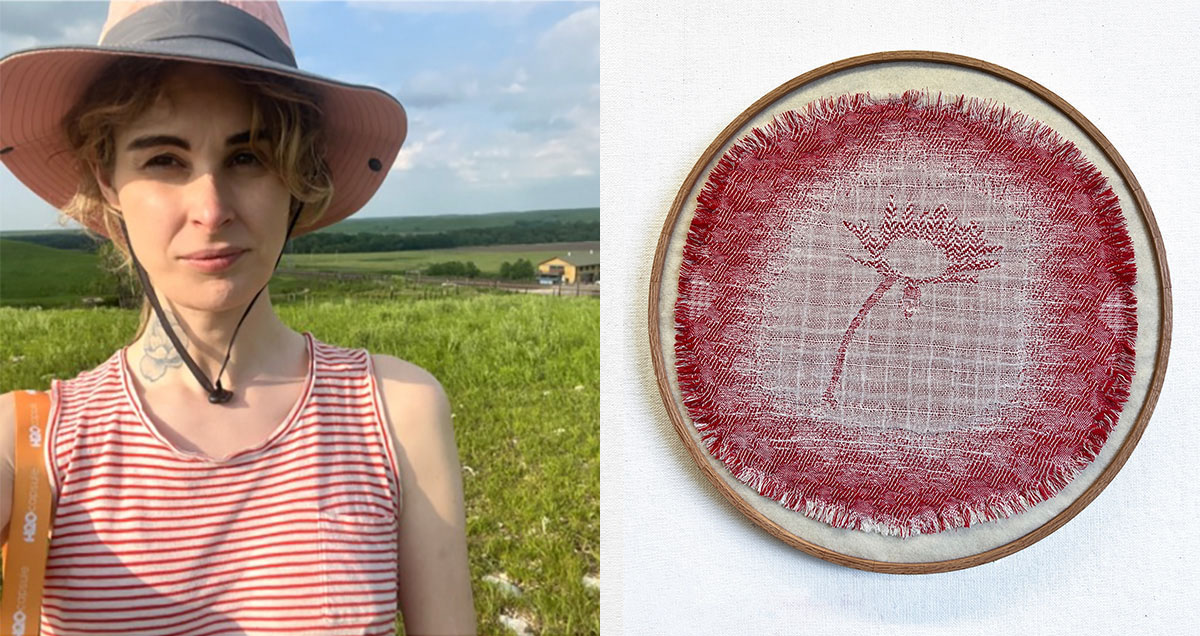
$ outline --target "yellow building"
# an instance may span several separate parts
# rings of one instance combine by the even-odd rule
[[[573,284],[577,282],[584,284],[599,282],[600,276],[600,256],[597,250],[589,250],[586,254],[579,252],[575,253],[569,252],[564,256],[549,259],[538,264],[539,283],[552,284],[560,283]]]

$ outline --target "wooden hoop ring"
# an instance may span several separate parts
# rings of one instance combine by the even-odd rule
[[[947,572],[981,565],[1012,554],[1029,546],[1059,529],[1098,496],[1124,465],[1143,433],[1161,391],[1167,365],[1171,334],[1171,287],[1162,238],[1151,209],[1138,182],[1119,153],[1096,127],[1062,98],[1032,80],[1000,66],[973,58],[949,53],[925,51],[887,51],[844,59],[807,72],[783,84],[755,102],[730,123],[707,148],[685,179],[673,202],[658,242],[651,273],[648,318],[652,360],[660,393],[676,432],[701,471],[713,486],[746,517],[783,542],[826,561],[853,568],[883,573],[914,574]],[[1123,178],[1147,225],[1161,283],[1159,345],[1150,385],[1136,420],[1117,453],[1094,482],[1065,509],[1036,529],[1005,544],[976,554],[941,561],[902,563],[887,562],[846,555],[802,539],[766,517],[736,494],[706,459],[708,453],[695,443],[672,395],[663,357],[659,324],[662,277],[668,246],[680,213],[701,175],[722,148],[748,122],[773,103],[805,84],[847,69],[884,62],[933,62],[953,65],[984,72],[1027,89],[1056,108],[1084,131],[1101,149]]]

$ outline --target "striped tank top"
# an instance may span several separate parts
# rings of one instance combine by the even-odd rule
[[[397,613],[396,548],[400,494],[395,449],[385,425],[369,352],[323,344],[305,331],[310,365],[302,395],[287,417],[262,444],[218,461],[174,447],[146,416],[133,386],[123,349],[96,368],[67,381],[54,381],[46,458],[57,503],[47,564],[41,626],[43,635],[163,635],[216,636],[275,634],[362,635],[394,634]]]

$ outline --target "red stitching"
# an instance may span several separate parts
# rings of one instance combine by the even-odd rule
[[[981,256],[1001,250],[1001,246],[988,244],[974,223],[965,226],[958,223],[957,217],[950,217],[946,205],[939,205],[932,214],[915,215],[913,203],[908,204],[902,216],[897,216],[894,197],[889,197],[879,236],[875,236],[865,220],[856,225],[846,221],[842,222],[858,239],[873,259],[867,260],[848,255],[852,260],[875,269],[883,278],[879,285],[863,304],[859,312],[852,320],[839,347],[830,382],[822,398],[830,406],[836,405],[833,395],[841,375],[847,348],[851,338],[871,309],[896,282],[903,282],[903,310],[906,318],[911,318],[918,308],[922,285],[956,282],[963,283],[977,283],[976,277],[958,275],[971,270],[982,271],[996,266],[999,262],[979,260]],[[885,253],[895,239],[904,237],[922,240],[942,251],[948,263],[938,276],[920,277],[906,274],[890,264],[885,257]]]
[[[1058,492],[1098,454],[1128,398],[1137,328],[1133,250],[1117,198],[1100,172],[1072,145],[1046,126],[1003,107],[962,97],[945,99],[915,92],[879,99],[860,94],[818,101],[803,111],[789,111],[739,140],[720,158],[701,191],[683,253],[676,313],[676,355],[682,400],[710,452],[737,477],[763,495],[836,526],[907,535],[969,525],[1014,514]],[[861,357],[875,348],[904,350],[906,325],[941,324],[980,303],[1017,303],[1031,318],[1019,326],[1027,345],[1017,381],[991,406],[960,422],[955,403],[934,400],[970,384],[929,388],[931,402],[907,406],[956,424],[948,430],[910,430],[896,425],[864,426],[837,414],[854,407],[884,418],[905,399],[890,393],[889,374],[921,372],[920,364],[874,371]],[[809,333],[770,316],[777,307],[789,308],[773,291],[794,283],[808,290],[829,286],[820,298],[853,298],[847,276],[863,282],[860,266],[834,266],[837,257],[877,271],[856,314],[836,332]],[[850,193],[894,164],[919,172],[917,183],[872,207],[853,208]],[[970,358],[989,347],[986,335],[968,335],[964,345],[938,344],[950,361],[917,361],[971,374]],[[828,384],[798,384],[794,396],[761,375],[772,363],[779,368],[826,369]],[[828,266],[809,268],[806,280],[780,267],[780,257],[800,248],[815,250]],[[963,191],[978,199],[994,192],[1018,210],[1013,219],[966,205]],[[944,267],[918,272],[891,258],[889,247],[944,259]],[[857,246],[816,245],[803,233],[830,222]],[[840,404],[851,359],[860,359],[855,375],[879,390],[854,388],[852,403]],[[877,221],[828,219],[834,209],[875,216]],[[944,204],[923,204],[948,183],[954,186]],[[929,171],[947,180],[922,187],[920,178]],[[830,342],[824,362],[814,342]]]

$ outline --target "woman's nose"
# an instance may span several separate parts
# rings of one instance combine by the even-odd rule
[[[212,230],[217,229],[231,221],[233,217],[233,211],[223,186],[218,176],[211,172],[198,174],[187,186],[188,190],[188,212],[190,220],[193,224]]]

